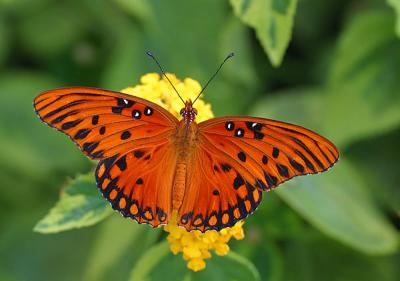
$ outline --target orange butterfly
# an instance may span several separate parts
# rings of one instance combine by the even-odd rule
[[[263,191],[270,191],[285,181],[296,176],[324,172],[338,160],[339,154],[335,145],[325,138],[303,127],[268,119],[251,117],[229,116],[210,119],[199,124],[195,122],[197,112],[191,100],[186,101],[179,120],[163,108],[147,100],[118,92],[84,87],[73,87],[47,91],[36,97],[33,104],[38,115],[44,122],[68,135],[90,159],[100,160],[95,172],[97,185],[114,209],[140,223],[147,223],[154,227],[167,224],[173,211],[177,212],[178,224],[189,230],[220,230],[233,225],[255,211],[261,201]]]

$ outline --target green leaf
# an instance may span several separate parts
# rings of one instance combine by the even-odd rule
[[[206,269],[195,273],[186,268],[186,263],[179,254],[175,256],[169,251],[169,247],[167,242],[162,242],[148,250],[137,263],[132,272],[129,281],[174,280],[190,281],[205,280],[211,281],[218,280],[260,280],[259,274],[252,263],[240,255],[231,252],[225,257],[214,256],[210,259],[206,259],[207,265]]]
[[[336,136],[334,141],[341,146],[348,144],[353,141],[389,131],[400,125],[400,97],[398,93],[400,88],[400,80],[398,76],[400,72],[400,41],[393,32],[393,18],[390,14],[383,11],[372,11],[364,12],[352,18],[340,38],[336,54],[334,55],[330,79],[326,89],[327,97],[324,117],[327,134]]]
[[[387,3],[395,10],[397,19],[396,20],[396,32],[398,37],[400,37],[400,0],[387,0]]]
[[[286,242],[283,250],[285,269],[283,278],[280,280],[315,281],[323,280],[326,281],[335,281],[339,280],[354,281],[360,280],[367,281],[394,281],[398,279],[397,271],[398,273],[399,255],[383,256],[375,256],[365,255],[350,248],[339,244],[334,241],[314,232],[309,233],[309,235],[294,239]]]
[[[398,159],[400,159],[400,151],[398,148],[400,136],[400,130],[396,130],[392,133],[355,143],[349,147],[346,151],[347,154],[364,176],[366,184],[370,192],[374,193],[374,197],[390,216],[390,210],[392,210],[392,214],[395,218],[396,214],[400,214],[400,191],[399,187],[400,177],[400,173],[398,173]],[[375,192],[377,186],[379,186],[379,192]]]
[[[290,41],[292,33],[292,29],[297,2],[297,0],[230,0],[230,2],[233,7],[235,14],[247,25],[255,29],[258,38],[265,51],[268,55],[272,65],[277,66],[281,64],[283,56]]]
[[[382,215],[375,205],[371,202],[368,195],[366,194],[363,181],[354,168],[346,159],[341,159],[332,170],[323,174],[297,178],[284,184],[286,188],[281,188],[277,190],[278,195],[305,218],[315,226],[326,234],[352,247],[368,254],[389,254],[396,251],[398,244],[398,239],[396,231]]]
[[[150,5],[148,1],[144,0],[136,0],[132,1],[128,0],[113,0],[123,11],[131,15],[142,22],[144,24],[149,24],[154,20],[154,16]]]
[[[62,192],[59,200],[46,216],[38,222],[34,228],[34,231],[42,233],[55,233],[67,230],[93,225],[101,221],[113,212],[112,211],[107,201],[101,197],[96,186],[92,173],[85,175],[79,175],[76,179],[72,180]]]
[[[154,229],[146,225],[138,225],[135,221],[118,216],[112,216],[101,225],[89,256],[87,265],[84,270],[86,270],[84,280],[90,281],[111,280],[125,280],[131,271],[132,263],[140,257],[147,249],[153,245],[160,233],[160,229]],[[112,241],[112,247],[110,247],[110,241]]]

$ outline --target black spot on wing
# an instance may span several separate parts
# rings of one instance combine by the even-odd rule
[[[104,126],[102,126],[99,131],[100,134],[103,135],[104,135],[106,131],[106,127]]]
[[[245,183],[244,180],[240,174],[237,174],[237,177],[234,179],[233,186],[236,190],[237,189]]]
[[[121,135],[121,140],[125,140],[130,138],[131,137],[131,133],[128,131],[124,131]]]
[[[262,180],[258,179],[257,178],[255,186],[263,190],[265,190],[269,189]]]
[[[97,147],[99,144],[99,142],[88,142],[83,144],[83,150],[89,154],[93,152]]]
[[[146,107],[144,110],[144,115],[147,116],[151,116],[153,113],[153,109],[149,107]]]
[[[92,123],[93,125],[97,125],[99,121],[99,116],[98,115],[94,115],[92,118]]]
[[[221,167],[224,172],[229,172],[231,169],[232,168],[229,164],[225,163],[226,164],[221,164]]]
[[[304,167],[299,163],[293,159],[290,159],[289,161],[292,167],[296,169],[298,172],[303,173],[304,171]]]
[[[248,121],[247,123],[246,121],[246,126],[249,130],[256,131],[261,131],[263,126],[264,125],[256,122],[252,122]]]
[[[288,178],[289,176],[288,168],[285,165],[281,164],[277,164],[276,166],[278,171],[281,176]]]
[[[274,176],[269,174],[268,172],[264,171],[264,176],[267,183],[269,187],[270,188],[275,187],[277,185],[278,179]]]
[[[160,222],[164,222],[166,220],[167,216],[167,215],[161,208],[157,207],[156,209],[156,213],[158,217]]]
[[[274,158],[278,158],[279,157],[279,153],[280,153],[279,149],[275,147],[273,147],[273,150],[272,155]]]
[[[187,224],[189,220],[190,220],[193,215],[193,212],[190,212],[182,215],[180,220],[181,224],[185,225],[186,224]]]
[[[225,124],[225,129],[229,131],[230,131],[234,130],[235,126],[235,124],[231,121],[227,122]]]
[[[132,113],[132,117],[136,119],[140,119],[141,117],[141,112],[138,110],[133,110]]]
[[[61,129],[63,130],[67,130],[72,128],[79,124],[84,120],[82,119],[79,119],[72,121],[64,123],[63,125],[62,123]]]
[[[235,136],[237,137],[241,137],[239,138],[244,137],[245,132],[244,129],[240,128],[239,128],[235,130]]]
[[[117,163],[115,163],[120,170],[122,171],[126,170],[127,166],[126,160],[126,156],[124,156],[122,157],[115,162]]]
[[[101,151],[97,151],[93,153],[90,155],[91,157],[96,159],[101,158],[103,157],[104,151],[105,150],[99,150]]]
[[[126,108],[130,108],[135,102],[133,101],[121,98],[117,98],[117,105],[120,107]]]
[[[134,156],[137,158],[141,158],[144,154],[144,152],[140,150],[136,150],[135,152],[134,150]]]
[[[238,158],[243,162],[247,161],[246,160],[246,156],[245,153],[241,151],[241,152],[238,153]]]
[[[112,112],[112,113],[119,114],[122,112],[123,108],[123,107],[116,106],[111,108]]]
[[[259,140],[263,139],[265,135],[261,132],[255,131],[254,134],[254,139],[258,139]]]
[[[87,135],[92,131],[89,129],[81,129],[75,134],[74,139],[78,140],[79,139],[83,139],[87,137]]]

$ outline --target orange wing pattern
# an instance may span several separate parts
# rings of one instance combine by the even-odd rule
[[[180,218],[179,223],[189,230],[196,229],[203,231],[214,229],[218,230],[225,227],[233,226],[238,220],[242,220],[254,211],[260,203],[262,196],[262,191],[270,191],[285,181],[297,176],[322,172],[329,168],[338,160],[339,154],[337,148],[327,139],[309,130],[299,126],[273,120],[249,117],[223,117],[208,120],[199,124],[200,144],[195,154],[193,164],[188,173],[190,179],[182,206],[179,212]]]
[[[140,223],[148,223],[154,226],[167,222],[170,211],[171,192],[176,158],[174,148],[171,141],[172,136],[176,134],[178,120],[160,106],[140,98],[116,92],[90,88],[65,88],[46,92],[38,96],[34,101],[34,106],[39,117],[49,125],[67,134],[81,149],[89,158],[100,160],[96,170],[97,185],[105,197],[110,201],[113,208],[119,211],[124,215],[132,217]]]

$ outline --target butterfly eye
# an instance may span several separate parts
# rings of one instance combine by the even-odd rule
[[[193,112],[194,112],[196,116],[198,113],[197,109],[193,108]]]

